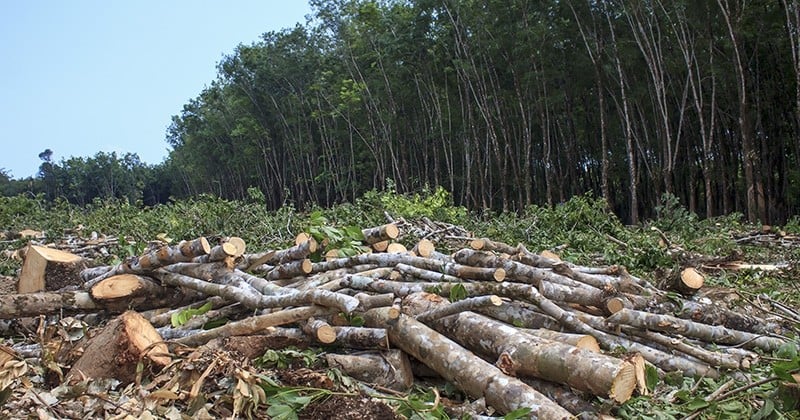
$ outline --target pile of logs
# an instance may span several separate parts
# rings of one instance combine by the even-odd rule
[[[688,296],[703,284],[698,272],[676,276],[676,289],[686,297],[657,288],[619,266],[587,267],[562,261],[553,253],[539,254],[484,238],[461,238],[463,248],[452,254],[436,251],[436,243],[424,237],[412,247],[389,247],[404,234],[394,223],[363,230],[365,244],[373,251],[343,258],[322,248],[312,236],[301,234],[292,248],[247,253],[244,241],[235,237],[223,238],[213,246],[204,238],[159,247],[116,265],[86,268],[86,261],[70,253],[37,246],[28,246],[16,294],[0,295],[0,320],[53,314],[122,313],[84,343],[66,378],[116,378],[124,383],[134,381],[143,361],[156,368],[172,363],[175,346],[201,346],[212,343],[253,358],[278,345],[324,346],[333,350],[327,353],[328,363],[363,381],[398,390],[408,389],[420,369],[419,364],[455,385],[472,399],[482,399],[501,414],[526,406],[536,418],[565,418],[594,409],[585,395],[622,403],[638,392],[646,394],[645,367],[651,365],[659,372],[678,372],[693,376],[716,377],[724,370],[746,369],[759,358],[757,351],[774,351],[786,342],[779,324],[711,302],[695,301]],[[177,314],[204,306],[211,309],[179,326],[171,324]],[[230,320],[215,328],[203,329],[210,321]],[[446,237],[453,232],[448,229],[435,233]]]

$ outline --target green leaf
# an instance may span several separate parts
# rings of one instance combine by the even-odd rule
[[[450,289],[449,298],[450,302],[454,302],[465,299],[468,295],[467,291],[464,285],[459,283],[455,285]]]
[[[192,318],[196,316],[202,315],[206,313],[213,308],[211,302],[207,302],[199,308],[191,308],[172,314],[171,319],[171,323],[173,327],[178,327],[183,325],[187,322]]]
[[[704,408],[709,406],[709,402],[705,401],[703,398],[695,397],[690,400],[683,405],[687,410],[693,411],[702,408]]]
[[[793,343],[787,342],[779,347],[776,353],[777,357],[785,359],[798,359],[798,349],[797,345]]]
[[[349,323],[351,326],[358,327],[363,327],[365,324],[365,320],[362,316],[358,315],[354,315],[350,317]]]
[[[343,229],[345,237],[351,240],[356,240],[360,242],[364,237],[361,228],[357,226],[348,226]]]
[[[267,410],[267,414],[271,419],[276,420],[297,420],[298,418],[295,408],[290,405],[286,404],[272,404]]]
[[[768,418],[775,410],[775,402],[771,399],[765,399],[763,405],[760,410],[759,410],[752,416],[752,420],[760,420]]]
[[[658,384],[659,380],[658,370],[653,364],[647,363],[645,367],[645,380],[646,386],[648,390],[653,391]]]
[[[505,420],[514,420],[529,417],[530,411],[531,413],[531,408],[527,407],[522,407],[507,413],[506,415],[502,417]]]
[[[774,375],[785,381],[795,382],[795,380],[791,373],[798,369],[798,364],[796,360],[790,361],[776,361],[771,365]]]

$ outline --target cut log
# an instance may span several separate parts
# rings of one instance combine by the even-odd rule
[[[462,313],[441,319],[433,324],[439,332],[447,331],[448,336],[468,348],[496,358],[506,357],[507,363],[502,364],[506,372],[515,376],[520,375],[531,376],[567,385],[573,388],[621,403],[629,399],[636,388],[636,373],[633,365],[625,361],[563,343],[525,334],[511,326],[471,312]]]
[[[340,268],[351,267],[364,264],[374,264],[385,267],[393,267],[400,263],[403,263],[428,270],[441,272],[464,279],[479,280],[501,281],[506,278],[505,270],[490,268],[476,267],[414,256],[404,254],[374,253],[376,254],[362,254],[344,258],[338,258],[313,264],[312,273],[327,271]]]
[[[171,362],[167,346],[158,333],[147,320],[134,311],[127,311],[107,324],[102,331],[88,342],[82,356],[77,360],[68,373],[67,377],[76,380],[87,378],[99,379],[104,378],[114,378],[125,384],[135,381],[139,362],[149,363],[158,368],[165,366]]]
[[[429,258],[435,251],[435,246],[430,240],[426,239],[422,239],[416,244],[412,250],[416,255],[426,258]]]
[[[166,288],[146,277],[130,274],[122,274],[105,279],[93,286],[91,290],[92,299],[101,302],[107,307],[117,306],[124,309],[132,299],[142,297],[149,297],[166,296],[169,292]]]
[[[386,252],[392,254],[404,254],[408,252],[407,248],[402,244],[401,243],[391,242],[387,247]]]
[[[694,295],[703,285],[705,280],[705,276],[694,268],[692,267],[687,267],[681,271],[679,276],[675,280],[674,289],[685,295]]]
[[[443,273],[439,271],[434,271],[412,266],[407,264],[400,263],[394,266],[394,270],[398,273],[406,276],[406,281],[414,281],[423,280],[433,282],[459,282],[463,281],[461,278]],[[391,279],[395,280],[402,278],[404,276],[399,276]]]
[[[329,249],[331,250],[327,250],[324,256],[325,260],[329,262],[338,260],[340,258],[340,254],[338,249]]]
[[[233,236],[235,237],[228,237],[224,243],[228,243],[234,246],[235,250],[234,257],[238,257],[244,255],[246,248],[246,242],[242,238]]]
[[[540,281],[547,281],[554,283],[577,288],[582,287],[584,284],[562,275],[557,274],[552,271],[530,266],[514,261],[496,256],[489,253],[476,251],[469,249],[462,249],[454,254],[454,260],[459,263],[469,266],[503,269],[509,280],[511,280],[538,286]]]
[[[425,323],[429,323],[450,315],[456,314],[460,312],[477,310],[489,306],[500,306],[504,303],[499,296],[492,295],[469,298],[428,310],[415,316],[418,321]]]
[[[558,262],[562,261],[561,260],[560,256],[557,254],[548,250],[542,250],[539,254],[541,257],[549,259]]]
[[[383,241],[396,239],[399,235],[399,230],[396,224],[392,223],[384,225],[361,230],[364,237],[364,242],[369,245]]]
[[[202,331],[174,341],[187,346],[198,346],[206,343],[213,339],[241,335],[255,334],[261,332],[270,327],[284,325],[293,323],[308,319],[310,317],[328,314],[331,313],[330,309],[318,306],[308,306],[289,309],[274,313],[250,317],[239,321],[232,322],[223,326],[208,330]]]
[[[261,356],[268,349],[284,349],[288,347],[306,348],[313,346],[319,346],[323,343],[316,342],[299,328],[269,327],[250,335],[239,335],[226,337],[221,340],[224,348],[237,351],[249,359]],[[336,334],[336,340],[324,348],[338,348],[368,350],[389,350],[389,341],[386,330],[382,328],[334,327]]]
[[[336,339],[332,344],[337,347],[357,349],[385,350],[389,348],[389,341],[386,329],[380,328],[372,328],[345,326],[335,326],[334,329],[336,333]]]
[[[54,291],[69,286],[81,284],[80,272],[86,267],[82,257],[67,252],[41,246],[29,245],[25,253],[25,259],[21,270],[17,287],[18,293],[28,293],[44,291]]]
[[[553,330],[557,331],[562,328],[561,324],[556,320],[548,315],[540,312],[537,307],[525,302],[512,301],[506,302],[500,307],[485,307],[476,311],[482,314],[515,326],[519,328]]]
[[[481,238],[470,241],[470,247],[475,250],[484,251],[492,251],[511,255],[516,254],[520,251],[518,247],[513,247],[507,244],[500,242],[493,241],[487,238]]]
[[[406,354],[399,350],[388,350],[381,352],[365,352],[354,355],[347,355],[330,353],[326,355],[328,366],[337,368],[349,376],[364,382],[399,391],[405,391],[410,388],[414,380],[410,362]]]
[[[310,240],[314,240],[310,233],[302,232],[295,236],[295,245],[299,245],[305,242]]]
[[[382,241],[371,244],[372,249],[376,252],[385,252],[389,246],[390,242],[389,240],[384,240],[386,241]]]
[[[277,266],[264,277],[269,280],[290,279],[294,277],[311,273],[312,269],[312,262],[308,259],[304,259],[282,264]]]
[[[609,322],[622,325],[628,325],[640,328],[673,333],[695,338],[711,343],[731,345],[741,345],[746,348],[758,348],[768,351],[774,351],[787,342],[775,337],[760,336],[755,334],[734,330],[720,326],[712,326],[678,318],[668,315],[661,315],[640,311],[625,309],[607,318]]]
[[[210,253],[196,257],[191,261],[201,263],[220,261],[223,261],[229,258],[235,257],[239,250],[232,242],[225,242],[211,248]]]
[[[325,321],[312,318],[302,326],[303,332],[310,336],[317,341],[324,344],[328,344],[333,343],[336,339],[336,330]]]
[[[389,319],[389,308],[376,308],[364,313],[367,326],[387,328],[390,340],[393,344],[424,363],[444,378],[453,383],[472,398],[485,398],[486,402],[502,414],[526,407],[531,409],[530,414],[531,418],[550,419],[567,419],[571,417],[570,413],[518,379],[502,373],[499,369],[468,351],[449,339],[421,323],[403,314],[395,320]]]
[[[249,289],[232,286],[235,281],[246,282],[238,273],[228,273],[230,278],[225,280],[229,284],[224,285],[208,282],[191,277],[166,271],[162,269],[152,274],[165,284],[189,288],[203,292],[204,294],[220,296],[232,302],[239,302],[246,307],[251,309],[274,308],[303,305],[313,303],[331,306],[346,313],[350,313],[358,307],[359,301],[351,296],[320,289],[313,289],[301,292],[293,291],[289,288],[284,294],[266,295],[257,292],[264,290],[248,286]]]
[[[211,246],[205,237],[201,237],[191,241],[182,241],[176,245],[172,246],[164,246],[154,251],[145,254],[139,257],[133,258],[129,264],[133,270],[153,270],[163,266],[180,262],[188,262],[197,257],[208,254],[211,250]]]
[[[296,260],[302,260],[317,251],[317,243],[313,238],[292,247],[286,249],[252,254],[246,254],[237,265],[238,269],[250,271],[264,264],[272,266]]]
[[[605,291],[586,285],[586,287],[574,288],[553,283],[546,281],[539,282],[539,291],[545,297],[551,300],[560,302],[575,303],[586,306],[592,306],[601,310],[607,314],[612,314],[631,304],[626,302],[622,297],[614,296],[609,296]]]
[[[547,329],[522,329],[523,332],[534,335],[538,337],[554,341],[558,341],[564,343],[580,348],[594,352],[599,353],[601,349],[596,339],[590,335],[582,334],[577,334],[560,332]]]
[[[118,310],[121,305],[113,304],[111,308],[107,308],[104,303],[95,301],[89,292],[78,291],[74,292],[47,292],[0,295],[0,319],[9,319],[36,316],[55,313],[72,313],[97,311],[107,309]],[[124,305],[126,309],[132,309],[143,310],[172,305],[182,305],[202,298],[202,296],[191,291],[184,291],[170,288],[168,294],[163,296],[144,296],[131,299]]]

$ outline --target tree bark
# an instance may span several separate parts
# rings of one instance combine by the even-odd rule
[[[624,309],[607,318],[608,322],[656,331],[662,331],[699,339],[711,343],[731,345],[741,345],[747,348],[758,348],[768,351],[774,351],[786,343],[783,339],[763,336],[718,326],[712,326],[678,318],[668,315],[662,315],[628,309]]]
[[[414,378],[410,363],[406,354],[399,350],[387,350],[382,352],[363,352],[356,355],[349,355],[330,353],[325,355],[329,367],[339,369],[344,373],[356,379],[370,384],[374,384],[399,391],[407,391],[413,383]]]
[[[454,342],[426,326],[405,315],[393,320],[389,316],[388,308],[376,308],[364,313],[368,326],[387,328],[390,340],[393,344],[424,363],[447,380],[455,384],[471,398],[485,398],[487,403],[502,413],[507,413],[516,409],[526,407],[531,409],[530,415],[534,418],[549,419],[566,419],[571,417],[570,413],[517,379],[502,373],[499,369],[477,357]]]
[[[449,336],[466,347],[496,358],[507,357],[506,371],[513,375],[531,376],[567,385],[573,388],[622,403],[628,400],[636,388],[636,376],[635,367],[629,362],[587,350],[580,349],[571,345],[526,334],[508,325],[471,312],[464,312],[459,314],[443,318],[433,324],[440,333],[446,331]]]

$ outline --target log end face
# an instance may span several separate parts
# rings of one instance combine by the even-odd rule
[[[620,368],[613,380],[611,388],[608,397],[618,403],[623,403],[630,399],[633,393],[637,388],[637,368],[634,363],[626,362],[621,364]],[[644,376],[644,372],[642,372],[640,376]]]

